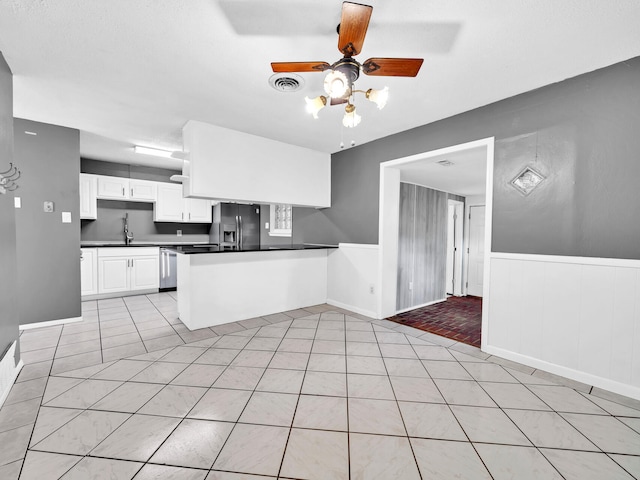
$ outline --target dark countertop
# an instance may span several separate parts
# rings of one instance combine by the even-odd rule
[[[188,254],[222,253],[245,252],[272,251],[297,250],[312,250],[338,248],[337,245],[300,244],[276,245],[251,246],[238,249],[234,247],[213,245],[183,245],[169,248],[177,253]]]
[[[127,245],[125,243],[111,242],[81,242],[81,248],[91,248],[132,247],[157,247],[164,248],[186,246],[203,245],[210,246],[210,244],[204,243],[196,243],[190,242],[186,243],[158,242],[153,243],[137,242]]]

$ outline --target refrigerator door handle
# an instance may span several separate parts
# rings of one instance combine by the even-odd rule
[[[243,224],[242,217],[240,214],[239,219],[240,232],[239,239],[239,248],[242,249],[243,247]]]
[[[240,232],[239,221],[239,217],[237,214],[235,217],[236,225],[236,229],[235,233],[236,235],[234,245],[237,249],[239,246],[239,236]]]
[[[166,253],[167,265],[167,277],[170,277],[171,275],[171,263],[169,260],[169,252],[164,252]]]

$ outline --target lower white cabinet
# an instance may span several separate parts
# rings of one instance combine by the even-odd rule
[[[159,288],[159,249],[155,247],[115,247],[98,249],[98,294],[104,294],[130,291],[154,289]]]
[[[81,295],[93,295],[98,293],[97,255],[97,248],[81,248]]]

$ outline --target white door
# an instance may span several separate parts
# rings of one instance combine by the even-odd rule
[[[464,215],[463,210],[464,204],[456,200],[448,200],[448,225],[447,248],[446,279],[446,294],[458,296],[462,295],[462,265],[463,219]]]
[[[469,232],[469,255],[468,278],[468,284],[467,293],[470,295],[479,296],[483,295],[484,246],[485,232],[485,206],[472,206],[470,209]]]
[[[212,223],[212,210],[210,201],[201,199],[191,198],[185,198],[185,213],[186,217],[185,220],[192,223]]]
[[[129,290],[129,267],[131,259],[122,257],[108,257],[104,258],[100,258],[98,262],[99,263],[98,288],[98,294],[120,292]]]
[[[157,187],[157,199],[154,210],[154,221],[175,222],[184,222],[184,217],[183,211],[184,203],[182,193],[182,185],[177,185],[165,183],[160,183]]]
[[[97,219],[97,177],[89,174],[80,174],[79,194],[80,198],[80,210],[79,214],[81,219]]]
[[[159,288],[159,260],[157,255],[152,257],[133,257],[132,261],[130,289],[132,290],[155,289]]]
[[[99,198],[114,199],[120,200],[121,199],[129,199],[129,179],[127,178],[104,176],[98,176],[97,182],[98,190],[97,194]]]
[[[150,202],[156,201],[157,197],[157,182],[130,179],[129,183],[129,187],[130,199],[133,200],[147,201]]]
[[[81,249],[81,295],[92,295],[98,293],[97,278],[97,249]]]

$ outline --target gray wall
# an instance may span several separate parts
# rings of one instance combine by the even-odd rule
[[[17,195],[21,197],[22,208],[15,210],[16,222],[18,277],[18,301],[21,324],[26,324],[77,317],[81,316],[80,284],[79,173],[80,171],[79,130],[19,119],[14,120],[15,163],[23,170]],[[45,201],[54,201],[54,213],[45,213],[42,206]],[[72,223],[62,223],[61,216],[62,211],[71,212]],[[38,135],[28,135],[25,131],[34,132]]]
[[[134,242],[175,242],[179,243],[190,242],[208,242],[210,224],[198,224],[153,222],[153,204],[149,203],[103,200],[98,200],[97,220],[81,220],[81,241],[124,242],[123,221],[125,214],[129,214],[128,226],[130,230],[134,235]],[[81,172],[86,173],[163,182],[169,183],[171,175],[181,174],[180,171],[87,159],[82,158],[81,163]],[[182,230],[181,238],[176,235],[177,230]]]
[[[14,193],[8,193],[0,196],[0,262],[1,268],[0,275],[0,360],[5,351],[18,337],[19,314],[16,300],[17,292],[16,234],[14,201]],[[12,73],[0,51],[0,172],[8,170],[9,163],[13,161],[13,102]],[[19,347],[16,351],[15,360],[19,359]],[[17,189],[18,195],[21,189]]]
[[[309,212],[301,223],[305,241],[332,243],[342,242],[378,243],[379,162],[387,161],[492,136],[496,138],[493,203],[493,251],[522,253],[640,259],[640,198],[637,188],[640,170],[640,57],[454,116],[332,155],[332,208]],[[508,182],[528,164],[549,177],[528,197],[521,196]]]

